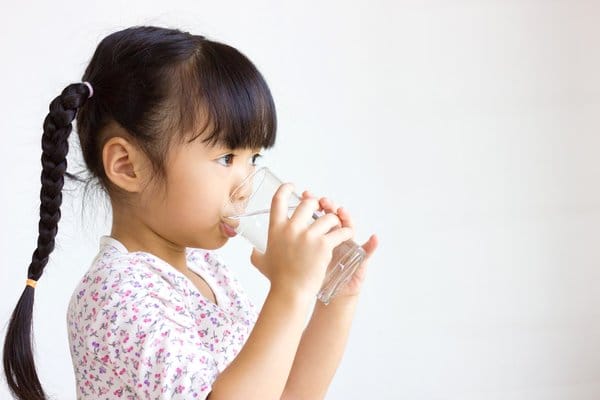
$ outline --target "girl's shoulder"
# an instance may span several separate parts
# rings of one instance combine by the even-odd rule
[[[105,293],[110,294],[131,291],[135,291],[142,295],[146,292],[153,292],[171,296],[168,292],[179,292],[186,278],[180,273],[168,265],[165,261],[150,253],[141,251],[128,252],[124,245],[112,237],[105,235],[100,238],[100,244],[98,252],[88,269],[82,277],[76,290],[86,289],[99,290]]]

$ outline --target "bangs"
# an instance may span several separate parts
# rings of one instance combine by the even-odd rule
[[[227,45],[204,39],[201,44],[199,50],[191,60],[183,66],[179,65],[180,82],[174,86],[178,92],[173,94],[174,98],[178,99],[179,119],[177,128],[183,133],[183,138],[188,144],[202,135],[202,141],[211,145],[223,145],[231,149],[248,148],[271,148],[275,143],[277,122],[275,108],[271,93],[263,77],[251,61],[236,49]]]

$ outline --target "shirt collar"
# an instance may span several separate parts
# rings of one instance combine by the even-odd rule
[[[114,247],[119,251],[122,253],[129,253],[128,249],[124,246],[124,244],[109,235],[102,235],[100,238],[100,244],[99,248],[101,249],[103,247],[107,245],[110,245]]]

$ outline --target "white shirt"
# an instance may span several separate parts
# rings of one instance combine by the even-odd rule
[[[203,278],[215,293],[217,305],[204,297],[191,280],[165,261],[150,253],[141,251],[129,252],[123,244],[114,238],[105,235],[100,237],[99,252],[75,289],[69,303],[67,314],[70,350],[77,384],[77,399],[205,399],[210,392],[214,381],[239,352],[247,339],[257,319],[257,312],[233,273],[214,251],[192,248],[185,249],[189,269]]]

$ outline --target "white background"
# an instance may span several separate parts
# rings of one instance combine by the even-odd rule
[[[101,2],[14,2],[3,7],[0,28],[0,111],[0,169],[0,278],[2,339],[9,316],[23,288],[38,232],[42,125],[50,103],[69,83],[78,82],[100,39],[112,32],[133,25],[149,24],[180,28],[234,45],[256,63],[272,89],[279,116],[278,140],[266,160],[280,176],[320,195],[328,195],[351,212],[357,223],[357,242],[377,232],[381,245],[372,259],[346,352],[329,391],[327,399],[484,399],[521,400],[600,399],[600,245],[600,158],[600,1],[345,1],[285,3],[273,1],[174,1],[162,2],[105,0]],[[37,365],[45,389],[57,399],[75,399],[75,385],[67,341],[66,308],[71,292],[98,250],[98,236],[110,232],[110,211],[95,201],[82,205],[80,192],[66,192],[55,250],[36,290],[34,321]],[[258,304],[264,299],[268,283],[249,263],[250,247],[237,238],[220,250]],[[0,398],[10,397],[3,380]],[[75,146],[69,159],[81,159]]]

